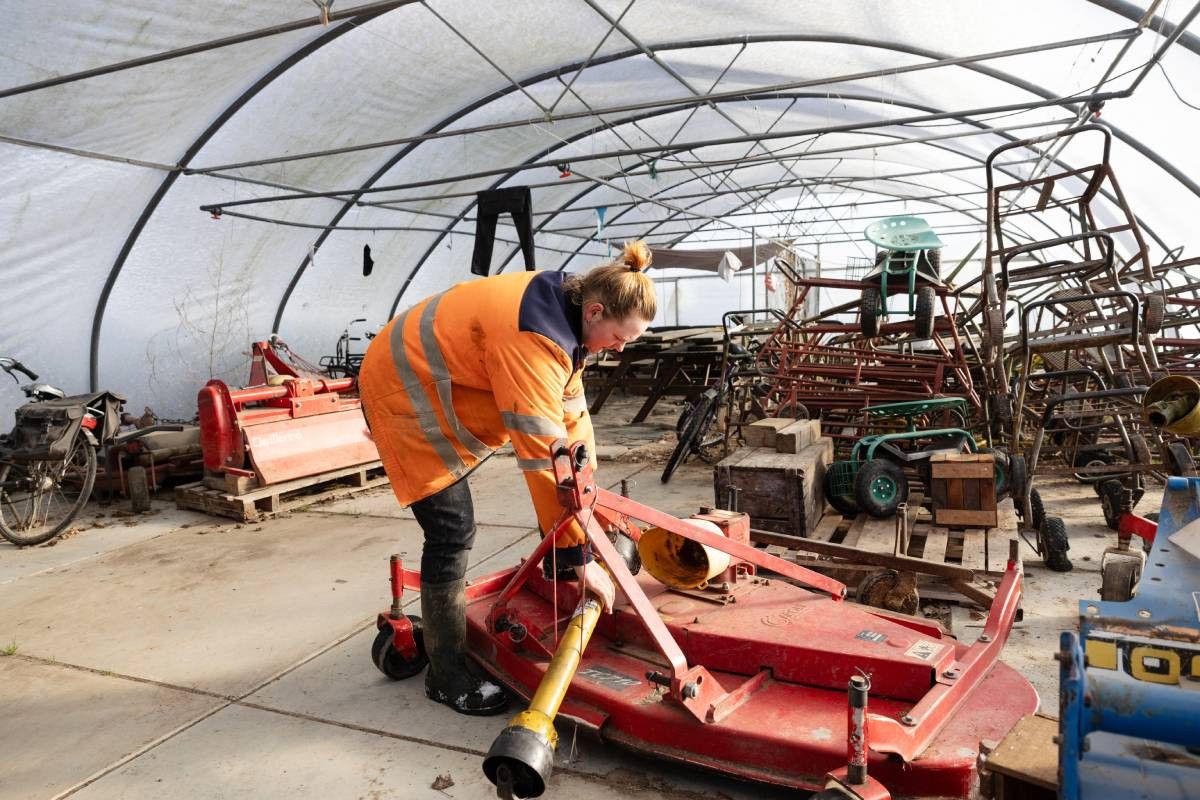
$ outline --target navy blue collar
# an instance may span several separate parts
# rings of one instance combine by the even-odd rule
[[[560,346],[570,359],[575,370],[581,369],[588,352],[582,342],[582,308],[572,302],[561,287],[566,274],[556,271],[541,271],[530,282],[522,297],[518,322],[519,330],[537,333],[550,339]]]

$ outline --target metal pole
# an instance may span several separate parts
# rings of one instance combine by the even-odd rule
[[[752,244],[751,284],[751,309],[756,309],[756,267],[758,258],[757,247],[757,227],[751,226]],[[751,313],[751,322],[755,321],[756,314]]]

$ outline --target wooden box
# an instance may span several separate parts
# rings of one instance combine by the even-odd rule
[[[998,524],[997,502],[995,493],[994,460],[991,454],[936,453],[931,458],[931,490],[935,525],[953,528],[995,528]]]
[[[716,465],[714,472],[715,499],[717,507],[727,507],[730,486],[736,489],[736,509],[749,515],[752,527],[805,537],[819,524],[824,507],[822,484],[826,467],[833,459],[832,439],[824,438],[794,454],[778,453],[772,448],[741,448]]]

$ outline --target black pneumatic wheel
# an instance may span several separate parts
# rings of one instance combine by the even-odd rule
[[[371,652],[373,664],[387,677],[394,680],[400,680],[412,677],[421,672],[428,663],[428,659],[424,644],[420,617],[407,615],[413,626],[413,633],[418,652],[417,656],[409,661],[394,647],[394,634],[391,625],[386,625],[379,630],[373,642]]]
[[[1029,521],[1032,528],[1036,530],[1040,530],[1045,516],[1045,511],[1043,502],[1039,492],[1036,488],[1031,488],[1030,491],[1031,520]]]
[[[1060,517],[1045,517],[1039,530],[1039,543],[1045,564],[1048,569],[1058,572],[1066,572],[1073,569],[1073,565],[1066,554],[1069,549],[1069,543],[1065,523]]]
[[[931,338],[934,333],[936,317],[936,290],[931,286],[924,286],[917,289],[915,312],[915,327],[916,335],[921,338]]]
[[[826,469],[825,475],[823,479],[823,489],[826,500],[835,510],[844,515],[856,515],[859,510],[858,505],[852,498],[836,493],[833,483],[835,475],[832,469]]]
[[[661,483],[668,483],[674,472],[686,459],[689,454],[695,449],[716,412],[718,399],[715,393],[707,392],[686,409],[677,426],[678,434],[678,441],[665,466],[661,476]]]
[[[1019,496],[1024,494],[1027,484],[1027,464],[1024,456],[1020,454],[1014,454],[1009,456],[1008,471],[1008,481],[1010,490],[1014,496]]]
[[[8,462],[0,464],[0,535],[19,547],[45,543],[64,531],[88,501],[93,488],[97,467],[96,451],[81,434],[65,459],[57,461]]]
[[[862,289],[860,304],[860,325],[862,334],[866,337],[873,337],[878,335],[879,331],[881,314],[883,306],[883,299],[878,287],[868,286]]]
[[[857,504],[863,511],[876,518],[886,518],[894,515],[899,504],[906,501],[908,496],[908,483],[903,471],[898,465],[885,459],[874,459],[861,464],[855,479],[855,497]]]

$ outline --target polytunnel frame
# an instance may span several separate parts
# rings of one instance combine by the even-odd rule
[[[587,187],[563,204],[553,212],[535,228],[535,233],[539,231],[551,220],[561,214],[579,209],[566,208],[598,187],[593,184]],[[935,205],[940,205],[948,210],[963,214],[971,219],[971,209],[958,209],[943,203],[939,203],[936,198],[931,197],[921,198],[906,198],[901,195],[890,195],[879,190],[868,190],[873,194],[888,197],[892,200],[910,199]],[[742,204],[733,206],[729,212],[723,212],[722,217],[729,213],[735,213],[754,202],[758,202],[783,188],[791,188],[795,183],[787,184],[787,180],[782,180],[775,183],[768,192],[764,195]],[[961,157],[978,164],[982,164],[987,160],[971,153],[963,152],[947,147],[929,142],[918,142],[922,144],[944,150],[952,155]],[[563,270],[571,261],[578,256],[583,247],[587,245],[589,241],[584,241],[558,267],[559,271]],[[701,178],[701,176],[696,176],[675,183],[652,196],[671,190]],[[519,250],[513,248],[495,271],[501,272],[516,254]],[[978,124],[983,132],[999,136],[1004,134],[972,120],[964,120],[969,124]],[[707,225],[712,224],[711,220],[678,237],[673,244],[678,242],[702,229]],[[676,218],[680,212],[676,210],[675,214],[657,222],[647,233],[651,232],[661,225]],[[615,222],[638,205],[634,204],[614,217],[611,222]],[[881,181],[892,180],[902,176],[889,176],[883,175],[872,179]],[[879,132],[875,132],[871,135],[904,139],[897,135]],[[1162,245],[1163,244],[1154,232],[1147,227],[1147,231]],[[703,199],[687,207],[689,209],[702,204],[707,199]],[[737,192],[735,190],[724,193],[714,193],[713,197]],[[915,104],[893,103],[897,105],[906,105],[913,108],[919,108]],[[971,186],[976,186],[981,191],[985,190],[983,186],[968,182]],[[848,95],[842,95],[842,99],[858,99]],[[1045,226],[1054,231],[1044,220],[1038,220]],[[1107,192],[1103,192],[1110,200],[1114,199]],[[1078,216],[1068,209],[1069,214]],[[736,165],[729,170],[736,169]],[[393,305],[393,314],[396,309]],[[948,195],[939,195],[943,197]]]
[[[906,53],[936,60],[940,60],[937,55],[929,51],[904,45],[886,45],[879,42],[854,37],[789,35],[766,35],[757,37],[721,37],[653,48],[658,51],[699,47],[724,46],[745,41],[764,42],[795,41],[806,41],[861,45],[877,47],[892,51]],[[1108,125],[1109,129],[1119,138],[1177,179],[1200,198],[1200,188],[1162,158],[1154,151],[1147,148],[1135,139],[1114,126]],[[452,228],[464,219],[475,204],[473,201],[467,204],[453,222],[448,225],[446,231],[438,236],[418,261],[404,282],[389,312],[389,317],[395,314],[404,293],[416,275]],[[1056,100],[1057,95],[1024,80],[978,64],[960,64],[964,68],[969,69],[1025,90],[1046,100]],[[291,292],[308,264],[309,258],[306,254],[276,312],[274,328],[278,328]],[[528,79],[520,85],[525,86],[578,67],[578,65],[571,65]],[[592,129],[582,135],[591,135],[632,120],[624,119],[602,125]],[[496,181],[490,188],[497,188],[517,173],[520,169],[513,169]],[[526,163],[540,158],[564,145],[564,143],[557,143],[529,159]],[[1073,107],[1072,103],[1064,101],[1056,104],[1078,113],[1078,109]],[[984,123],[968,119],[962,121],[984,128],[991,128]],[[645,54],[636,48],[626,53],[625,57]],[[331,224],[335,224],[349,209],[347,205],[339,214]],[[575,257],[588,242],[583,242],[571,257]],[[420,144],[419,140],[405,147],[407,151]],[[516,86],[501,91],[506,95],[516,90]],[[1007,136],[1001,132],[996,135],[1016,141],[1015,137]],[[1051,162],[1065,166],[1061,160],[1056,158]],[[585,194],[598,186],[592,185],[581,194]],[[389,164],[387,170],[398,163],[398,159]],[[868,99],[868,102],[885,102],[878,99]],[[565,142],[578,141],[575,136]],[[614,60],[619,54],[614,54],[608,58]],[[899,100],[888,104],[900,105]],[[365,184],[362,189],[369,188],[370,184]],[[505,263],[513,256],[511,252]],[[847,98],[845,94],[838,98]],[[1156,235],[1156,241],[1162,242]],[[755,96],[747,94],[747,98]],[[565,209],[560,208],[559,214]],[[1148,232],[1154,233],[1147,227]]]
[[[813,42],[875,47],[894,52],[901,52],[935,61],[947,60],[930,51],[910,46],[855,37],[830,35],[764,34],[752,36],[718,37],[666,44],[651,49],[655,51],[669,51],[752,43]],[[278,305],[272,324],[272,330],[278,330],[291,295],[311,261],[311,252],[320,248],[337,223],[377,181],[425,140],[418,137],[388,159],[372,176],[352,192],[322,193],[306,193],[303,197],[350,195],[323,232],[318,236],[309,252],[303,256]],[[642,49],[635,47],[602,57],[555,67],[504,87],[461,108],[426,130],[420,137],[426,137],[438,132],[453,122],[495,100],[526,88],[530,85],[581,69],[646,54]],[[434,240],[422,255],[403,283],[388,315],[393,315],[408,286],[451,229],[464,219],[475,204],[471,200]],[[1022,80],[974,63],[959,65],[1026,90],[1048,101],[1058,100],[1058,96]],[[506,171],[491,187],[498,187],[536,157]],[[594,135],[622,122],[595,125],[586,135]],[[1155,155],[1150,157],[1170,171],[1169,166]],[[1068,102],[1055,103],[1075,111]],[[561,143],[542,152],[553,152]],[[1200,196],[1200,186],[1193,190]],[[881,121],[884,125],[895,122]]]
[[[305,45],[283,60],[230,104],[187,150],[179,166],[184,167],[223,126],[260,91],[305,57],[360,24],[387,12],[394,7],[361,14]],[[168,175],[149,201],[128,235],[105,281],[93,320],[89,356],[89,378],[93,390],[98,386],[100,334],[109,297],[124,264],[146,224],[181,172],[176,170]],[[734,37],[716,37],[654,47],[657,52],[725,45],[790,41],[820,42],[873,47],[938,60],[936,56],[922,48],[842,36],[758,35]],[[531,84],[569,72],[646,53],[636,48],[555,68],[523,81],[497,90],[459,109],[429,129],[427,133],[437,132],[478,108]],[[1158,166],[1199,197],[1200,188],[1151,149],[1114,126],[1109,125],[1114,135]],[[1049,100],[1055,95],[1021,79],[978,64],[962,64],[967,68]],[[1117,15],[1136,22],[1145,15],[1145,10],[1117,0],[1087,0]],[[437,238],[414,268],[397,297],[396,304],[409,283],[448,232],[474,206],[473,201]],[[294,274],[276,311],[274,328],[278,327],[288,300],[310,260],[307,254]],[[368,188],[420,144],[419,140],[403,148],[388,160],[361,188]],[[1177,41],[1193,53],[1200,54],[1200,39],[1183,32]],[[354,205],[361,193],[347,201],[329,225],[335,225]],[[1157,23],[1161,33],[1175,32],[1175,25],[1155,16],[1150,24]],[[317,247],[329,235],[331,229],[328,225],[318,238]]]

